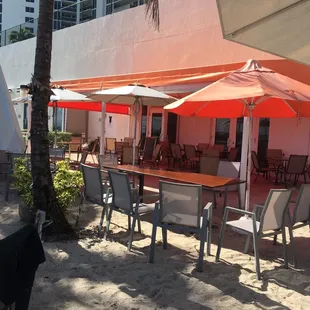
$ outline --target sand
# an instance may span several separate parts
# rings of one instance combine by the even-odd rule
[[[95,232],[99,220],[101,208],[93,205],[85,205],[79,223],[81,239],[61,242],[44,242],[47,261],[38,268],[30,306],[30,310],[43,309],[215,309],[310,309],[310,236],[308,226],[295,232],[299,261],[299,269],[284,269],[281,263],[283,255],[281,244],[274,246],[271,239],[263,239],[260,245],[262,281],[256,280],[254,258],[253,253],[242,254],[246,238],[227,228],[220,263],[215,263],[216,246],[219,229],[213,229],[212,246],[212,256],[204,258],[204,273],[199,273],[194,269],[198,256],[199,242],[195,237],[168,232],[168,250],[163,250],[161,246],[161,232],[158,231],[154,265],[147,263],[151,232],[151,215],[142,219],[142,234],[136,233],[132,252],[128,252],[126,246],[128,235],[126,231],[127,217],[115,213],[112,220],[110,237],[105,241]],[[10,217],[16,211],[16,204],[4,205],[2,200],[1,205],[2,214],[10,209]],[[219,225],[221,212],[218,208],[215,214],[215,222]]]

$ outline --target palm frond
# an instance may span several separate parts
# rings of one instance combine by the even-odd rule
[[[160,24],[159,7],[159,0],[147,0],[146,3],[146,14],[150,19],[157,29],[159,29]]]

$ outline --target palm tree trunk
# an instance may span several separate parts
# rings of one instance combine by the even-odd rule
[[[36,50],[34,72],[31,85],[32,100],[31,135],[31,158],[33,185],[33,191],[34,205],[36,209],[40,209],[46,211],[52,218],[55,230],[62,233],[72,231],[71,227],[68,223],[57,201],[53,185],[52,177],[50,169],[49,154],[48,129],[48,104],[51,92],[50,87],[51,54],[52,48],[52,34],[53,18],[54,0],[40,0],[39,16],[38,25]]]

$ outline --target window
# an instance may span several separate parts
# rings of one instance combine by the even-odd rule
[[[24,28],[30,32],[30,33],[34,33],[34,29],[30,27],[26,27]]]
[[[32,7],[27,7],[26,6],[25,11],[29,13],[34,13],[34,8]]]
[[[0,14],[0,23],[2,23],[2,14]]]
[[[2,3],[0,3],[0,13],[2,13]]]
[[[215,144],[227,145],[227,141],[229,137],[230,127],[230,119],[228,118],[220,118],[222,119],[217,118],[216,120],[215,137]]]
[[[28,23],[34,23],[34,19],[31,17],[25,17],[25,22]]]
[[[26,0],[26,2],[34,3],[34,0]]]

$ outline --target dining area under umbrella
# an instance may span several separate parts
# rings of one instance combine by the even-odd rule
[[[250,192],[251,164],[251,147],[253,118],[281,118],[304,117],[310,117],[310,86],[299,82],[263,67],[255,60],[249,60],[245,66],[208,86],[184,98],[164,107],[164,109],[182,116],[193,116],[213,118],[232,118],[245,117],[249,122],[248,130],[244,130],[243,135],[243,141],[247,142],[242,153],[241,166],[241,178],[246,179],[245,204],[245,210],[249,210]]]
[[[135,165],[136,152],[137,136],[137,122],[138,116],[141,110],[142,106],[154,106],[163,107],[177,100],[175,98],[146,86],[138,84],[131,84],[129,85],[111,89],[101,90],[90,94],[87,97],[93,100],[101,101],[106,104],[110,104],[121,105],[125,104],[133,107],[134,120],[133,149],[133,160],[132,164]]]

